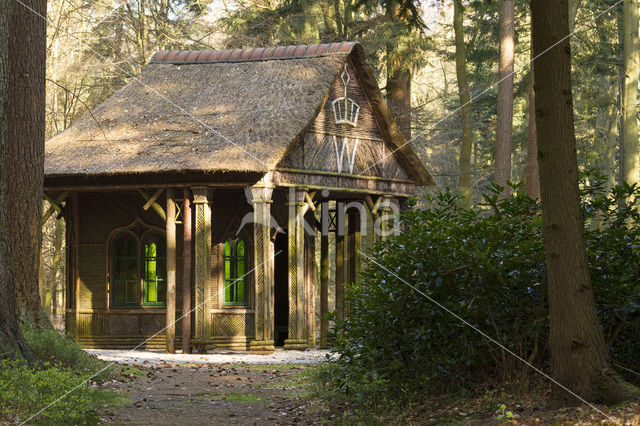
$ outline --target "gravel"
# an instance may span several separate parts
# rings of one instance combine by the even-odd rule
[[[318,363],[326,360],[330,352],[326,350],[319,350],[293,351],[278,349],[272,354],[266,355],[259,355],[246,352],[225,350],[220,349],[211,351],[206,354],[184,354],[180,353],[170,354],[159,351],[137,350],[111,350],[87,349],[86,351],[102,360],[130,365],[184,364],[190,363],[205,364],[307,364]]]

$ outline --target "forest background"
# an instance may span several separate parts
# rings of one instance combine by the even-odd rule
[[[535,152],[536,134],[532,106],[530,15],[528,1],[454,0],[286,0],[282,1],[260,0],[155,0],[117,1],[53,0],[48,2],[46,130],[47,139],[67,127],[140,73],[155,51],[166,49],[215,49],[360,40],[377,74],[379,83],[403,132],[435,178],[438,188],[451,188],[465,196],[466,204],[476,204],[492,182],[508,188],[507,181],[525,182],[528,195],[538,198],[537,160],[527,152]],[[574,109],[579,169],[607,176],[606,187],[625,181],[638,182],[637,90],[638,86],[638,13],[617,0],[573,0],[569,1]],[[41,297],[47,313],[62,316],[64,305],[64,224],[46,204],[41,275]]]

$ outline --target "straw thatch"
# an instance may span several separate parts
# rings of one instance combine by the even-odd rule
[[[45,174],[47,178],[66,176],[106,176],[156,173],[215,172],[219,171],[264,172],[274,169],[290,147],[301,137],[320,109],[332,84],[346,59],[353,51],[352,47],[362,50],[358,44],[351,44],[347,52],[307,57],[262,59],[257,61],[205,63],[169,63],[158,61],[150,63],[141,74],[88,115],[46,143]],[[403,148],[399,153],[418,183],[428,183],[431,179],[424,167],[410,150]],[[404,143],[394,123],[381,126],[394,146]],[[374,79],[367,89],[375,99],[382,99]],[[389,120],[386,104],[377,109],[384,121]],[[372,75],[368,68],[369,80]]]

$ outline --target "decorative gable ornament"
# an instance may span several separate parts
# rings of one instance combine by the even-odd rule
[[[346,64],[341,75],[344,87],[344,96],[334,99],[332,103],[333,112],[336,124],[348,124],[356,128],[360,107],[355,101],[347,97],[347,88],[350,78]]]
[[[336,155],[336,159],[337,169],[338,173],[343,173],[346,165],[348,168],[350,174],[353,174],[355,163],[356,154],[359,143],[359,139],[356,138],[353,146],[350,150],[348,137],[343,137],[341,149],[339,149],[338,144],[337,136],[333,136],[333,141]],[[347,160],[345,165],[345,153],[346,155],[346,160]]]

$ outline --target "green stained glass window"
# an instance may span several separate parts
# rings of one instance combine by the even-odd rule
[[[226,241],[223,247],[224,277],[224,305],[247,305],[245,274],[246,270],[245,242],[241,239],[232,238]]]
[[[126,231],[120,233],[113,239],[112,246],[112,306],[138,306],[142,301],[142,305],[164,305],[166,300],[166,241],[163,233],[158,231],[144,232],[141,244],[135,233]]]
[[[126,306],[137,305],[139,302],[138,290],[139,286],[138,269],[138,259],[139,245],[137,237],[133,233],[127,232],[123,232],[117,235],[113,243],[113,305],[118,306]]]
[[[165,279],[166,267],[166,242],[163,234],[159,232],[150,232],[145,235],[143,242],[143,304],[148,305],[164,305],[166,300],[166,283]]]

